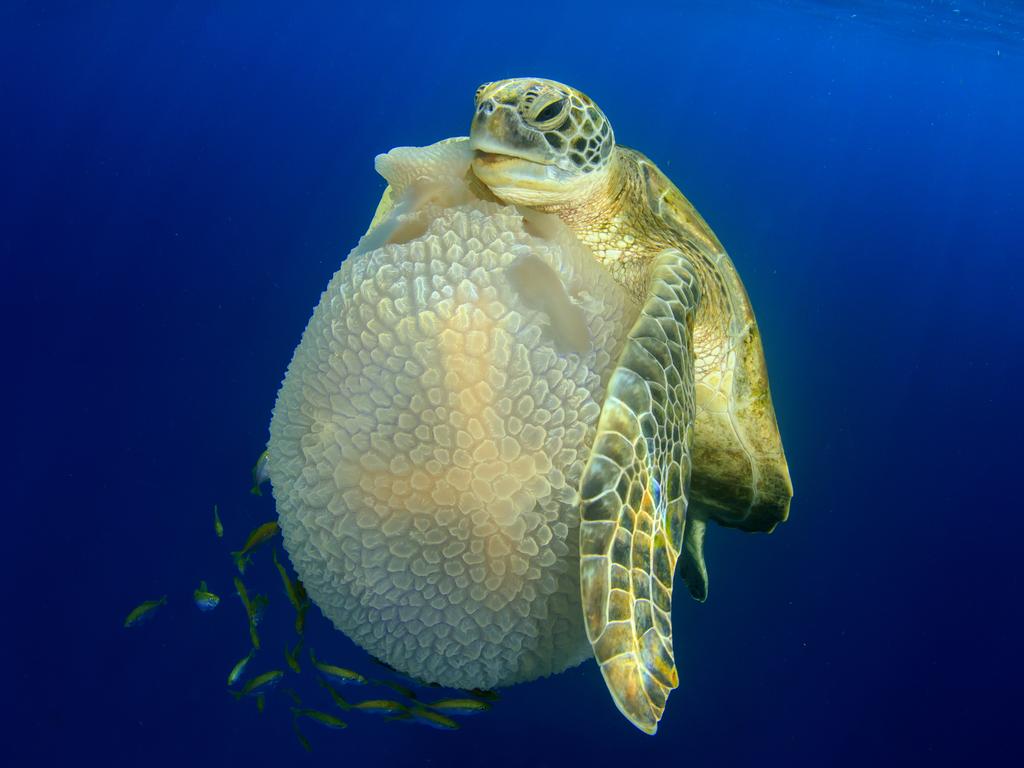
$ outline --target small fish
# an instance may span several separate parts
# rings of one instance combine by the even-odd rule
[[[375,657],[371,656],[372,661],[390,672],[392,676],[413,686],[424,688],[428,687],[435,688],[443,687],[436,683],[428,682],[408,675],[401,672],[392,666],[381,660]]]
[[[312,750],[310,743],[302,733],[299,728],[297,718],[293,717],[293,729],[295,732],[300,744],[306,752],[311,752]]]
[[[218,538],[223,538],[224,531],[222,523],[219,516],[218,507],[216,504],[213,506],[214,524],[214,529],[216,534]]]
[[[292,710],[294,717],[305,717],[333,729],[342,729],[347,727],[346,723],[333,715],[316,710],[310,709],[303,709],[293,708]]]
[[[300,638],[294,649],[289,649],[286,645],[284,652],[285,660],[288,665],[296,674],[300,674],[301,670],[299,662],[299,657],[303,642],[303,638]]]
[[[260,714],[262,714],[264,710],[265,706],[265,696],[262,694],[258,694],[256,698],[257,709]]]
[[[253,623],[257,626],[261,623],[267,606],[269,603],[269,598],[264,595],[255,595],[251,598],[250,603],[252,610],[252,617]]]
[[[228,681],[229,686],[234,685],[244,673],[246,667],[255,655],[256,650],[251,648],[249,654],[236,663],[229,674]]]
[[[284,588],[290,602],[296,610],[296,632],[301,635],[304,629],[305,613],[309,606],[309,600],[301,581],[292,581],[286,569],[278,560],[276,548],[273,552],[273,561],[281,577]]]
[[[360,702],[350,705],[354,708],[373,714],[388,714],[390,715],[407,712],[408,708],[399,702],[391,700],[385,700],[375,699]]]
[[[308,594],[305,589],[304,585],[299,579],[294,582],[297,597],[301,606],[297,611],[295,626],[297,634],[303,635],[306,613],[311,604]]]
[[[350,710],[351,706],[329,683],[322,679],[317,682],[329,692],[335,705],[344,711]]]
[[[413,719],[420,723],[439,730],[455,730],[460,727],[455,721],[437,712],[420,707],[414,707],[408,711]]]
[[[124,627],[134,627],[150,619],[154,614],[157,609],[167,603],[167,597],[166,595],[156,600],[151,600],[143,602],[131,611],[124,621]]]
[[[470,689],[467,693],[472,696],[485,701],[492,702],[498,701],[500,698],[499,694],[495,691],[491,690],[475,689]]]
[[[207,586],[205,581],[201,581],[199,587],[195,590],[193,595],[196,606],[203,612],[211,611],[218,606],[220,599],[217,595],[207,590]]]
[[[250,489],[250,493],[258,496],[262,496],[260,486],[269,480],[269,472],[268,468],[269,456],[269,450],[264,450],[258,458],[252,470],[252,476],[253,484]]]
[[[318,662],[312,649],[310,649],[310,657],[313,664],[324,676],[338,683],[345,684],[353,684],[364,685],[368,682],[364,676],[351,670],[328,664]]]
[[[467,715],[476,714],[491,709],[488,703],[472,698],[451,698],[449,699],[442,699],[425,705],[433,710],[444,714],[457,715]]]
[[[228,691],[237,699],[247,696],[258,696],[262,695],[279,683],[284,674],[282,670],[273,670],[264,673],[247,681],[240,691]]]
[[[291,688],[281,688],[280,690],[291,698],[294,704],[297,706],[301,705],[301,699],[298,693]]]
[[[245,568],[251,561],[252,552],[260,545],[268,540],[278,533],[279,529],[278,525],[276,521],[270,521],[259,526],[251,532],[242,549],[230,553],[240,573],[244,575]]]
[[[246,588],[245,588],[244,584],[239,577],[234,577],[233,582],[236,588],[236,593],[240,598],[246,611],[247,618],[251,612],[251,606]]]
[[[254,649],[260,649],[260,644],[258,634],[256,630],[256,625],[253,619],[253,608],[244,584],[239,577],[234,577],[234,584],[237,592],[245,608],[249,627],[249,631],[252,644]]]
[[[369,682],[375,686],[388,687],[407,699],[413,700],[417,699],[416,693],[410,688],[394,681],[383,679],[370,679]]]
[[[299,603],[294,583],[291,579],[286,569],[281,563],[278,558],[276,547],[272,552],[272,560],[281,578],[288,599],[295,608],[299,608]]]

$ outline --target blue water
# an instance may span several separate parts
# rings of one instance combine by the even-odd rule
[[[119,765],[999,765],[1019,761],[1021,614],[1021,260],[1024,255],[1024,9],[1012,2],[570,3],[444,3],[444,5],[208,3],[4,3],[0,11],[0,117],[4,471],[3,606],[4,708],[0,760],[4,765],[92,764]],[[292,734],[286,696],[272,696],[264,715],[225,694],[225,676],[248,642],[226,551],[274,512],[271,498],[248,495],[248,470],[264,444],[276,388],[321,290],[367,225],[383,185],[371,162],[380,151],[466,133],[478,83],[526,74],[555,78],[588,92],[610,117],[619,141],[647,153],[690,197],[730,251],[750,293],[764,338],[774,398],[796,491],[789,520],[768,537],[712,527],[708,536],[710,599],[702,606],[680,596],[673,610],[681,683],[654,738],[642,735],[617,714],[595,664],[505,691],[496,707],[452,734],[353,716],[345,733],[304,726],[314,751],[307,756]],[[263,637],[272,655],[290,638],[289,620],[266,551],[249,581],[273,597]],[[313,610],[307,642],[332,661],[368,670],[367,658]],[[167,593],[171,603],[148,625],[125,631],[120,622],[135,603]],[[225,600],[213,614],[198,614],[189,597],[201,577]],[[212,534],[211,504],[219,504],[228,533],[222,542]]]

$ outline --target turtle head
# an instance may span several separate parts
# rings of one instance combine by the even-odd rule
[[[534,78],[520,78],[487,83],[477,89],[469,143],[474,152],[472,167],[475,174],[497,197],[509,203],[533,206],[560,206],[586,197],[606,179],[613,155],[614,137],[609,121],[593,101],[582,93],[568,86],[549,80]]]

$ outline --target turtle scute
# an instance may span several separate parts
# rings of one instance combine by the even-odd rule
[[[490,688],[561,671],[591,655],[583,625],[579,580],[579,479],[588,457],[609,374],[638,308],[560,221],[479,198],[465,181],[470,157],[465,141],[456,140],[421,149],[401,148],[378,158],[377,167],[390,184],[369,231],[331,279],[295,351],[276,401],[271,426],[269,470],[287,550],[311,597],[334,625],[375,656],[411,676],[452,686]]]

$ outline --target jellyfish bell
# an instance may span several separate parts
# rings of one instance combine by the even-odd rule
[[[493,688],[559,672],[592,655],[582,619],[579,567],[579,480],[588,457],[610,371],[639,307],[557,218],[501,204],[472,182],[469,142],[457,139],[420,149],[400,148],[378,158],[376,167],[391,185],[367,235],[340,267],[323,294],[293,356],[277,398],[271,423],[268,467],[286,549],[311,598],[332,623],[371,654],[413,678],[459,688]]]

